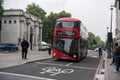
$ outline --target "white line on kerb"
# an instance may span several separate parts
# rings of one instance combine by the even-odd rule
[[[0,72],[0,74],[3,74],[16,76],[24,77],[36,79],[45,80],[55,80],[57,79],[52,79],[40,77],[33,76],[27,75],[18,74],[5,72]]]

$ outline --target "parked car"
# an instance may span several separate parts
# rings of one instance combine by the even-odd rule
[[[98,52],[98,49],[100,48],[95,48],[94,51]]]
[[[41,42],[41,46],[39,46],[39,51],[45,51],[49,49],[49,44],[43,41]]]
[[[13,52],[18,51],[18,45],[9,43],[3,43],[5,44],[0,44],[0,51],[15,51]]]
[[[39,49],[39,51],[45,51],[49,49],[49,46],[47,45],[42,45]]]

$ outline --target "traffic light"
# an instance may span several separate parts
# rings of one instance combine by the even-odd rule
[[[91,47],[93,44],[93,42],[90,42]]]
[[[96,45],[97,43],[95,39],[93,39],[93,44]]]
[[[0,19],[0,31],[2,27],[2,21]]]
[[[108,35],[108,42],[112,42],[112,32],[109,32]]]
[[[120,0],[118,0],[119,2],[119,11],[120,9]]]

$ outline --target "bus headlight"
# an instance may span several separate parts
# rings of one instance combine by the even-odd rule
[[[53,57],[54,56],[57,54],[53,53]]]
[[[77,57],[74,53],[73,57],[76,58]]]

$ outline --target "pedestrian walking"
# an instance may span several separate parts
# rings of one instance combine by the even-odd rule
[[[51,55],[51,51],[53,46],[53,40],[51,38],[48,50],[48,54]]]
[[[48,53],[50,56],[51,54],[51,46],[49,44]]]
[[[22,43],[21,41],[22,53],[22,59],[27,59],[27,55],[29,44],[27,40],[23,39]]]
[[[116,65],[115,72],[119,72],[120,64],[120,46],[118,46],[118,43],[115,43],[115,46],[113,50],[114,57],[115,67]]]
[[[100,46],[98,50],[99,56],[100,58],[102,55],[102,48]]]
[[[51,55],[51,48],[48,48],[48,54]]]

